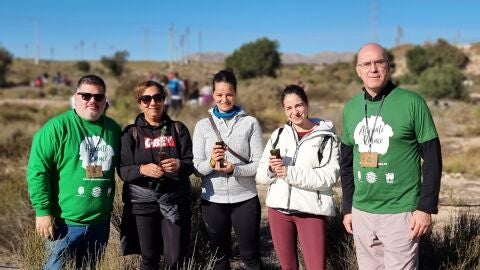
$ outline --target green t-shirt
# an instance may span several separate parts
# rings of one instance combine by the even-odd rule
[[[62,220],[68,224],[93,224],[103,222],[110,218],[115,192],[115,169],[119,155],[121,130],[118,124],[111,118],[104,116],[97,122],[85,121],[77,115],[73,109],[49,120],[33,137],[27,172],[28,191],[37,216],[43,216],[51,214],[57,219]],[[94,165],[101,166],[103,176],[97,177],[87,177],[86,165]]]
[[[438,137],[434,123],[427,105],[422,97],[413,92],[397,87],[385,97],[382,107],[375,124],[375,119],[382,101],[366,101],[363,92],[353,98],[345,105],[343,113],[343,120],[342,143],[353,147],[353,172],[355,189],[353,197],[353,207],[371,213],[387,213],[391,214],[415,210],[419,199],[421,179],[421,160],[418,144],[431,140]],[[373,128],[373,133],[371,151],[378,153],[378,168],[373,168],[360,167],[360,152],[369,152],[369,137]],[[367,122],[365,118],[365,104],[367,104]]]

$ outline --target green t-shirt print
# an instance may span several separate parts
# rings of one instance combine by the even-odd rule
[[[419,199],[421,176],[421,162],[418,144],[438,137],[430,112],[424,100],[418,94],[397,87],[390,94],[385,97],[384,103],[377,118],[381,101],[366,101],[363,94],[358,95],[348,102],[344,109],[344,123],[342,135],[342,143],[353,146],[354,152],[353,166],[355,189],[353,200],[353,207],[371,213],[397,213],[415,210]],[[371,151],[378,153],[378,168],[360,167],[360,153],[370,151],[369,141],[370,135],[372,140]],[[367,106],[367,114],[365,118],[365,102]]]

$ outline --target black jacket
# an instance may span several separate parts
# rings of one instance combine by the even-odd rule
[[[190,193],[191,189],[189,177],[193,172],[194,168],[193,164],[192,143],[188,129],[183,123],[172,121],[165,113],[159,127],[152,126],[147,123],[142,113],[136,117],[135,123],[126,127],[123,132],[121,139],[121,155],[118,173],[124,182],[122,198],[125,204],[120,229],[121,251],[122,255],[135,254],[141,254],[134,214],[135,206],[143,212],[160,211],[165,218],[174,223],[189,225],[190,217]],[[163,137],[167,137],[164,150],[171,157],[180,159],[181,164],[178,172],[165,174],[162,180],[142,176],[139,169],[141,164],[154,163],[159,163],[159,141],[162,130],[166,130]]]
[[[189,178],[189,176],[194,172],[192,148],[192,143],[189,131],[183,123],[172,121],[169,116],[164,113],[161,124],[157,127],[149,125],[142,113],[137,116],[135,123],[126,127],[123,132],[121,139],[121,154],[119,170],[120,177],[124,182],[122,198],[125,203],[143,203],[156,202],[164,195],[168,195],[171,197],[178,197],[189,196],[191,188]],[[160,180],[144,176],[140,174],[140,164],[159,163],[159,158],[158,154],[160,149],[158,142],[162,130],[166,131],[164,135],[167,139],[164,145],[164,149],[170,157],[179,159],[181,164],[178,172],[174,173],[168,173]]]

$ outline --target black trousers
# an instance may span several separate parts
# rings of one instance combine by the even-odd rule
[[[173,224],[162,216],[160,212],[156,211],[152,213],[142,214],[135,214],[137,229],[141,251],[142,260],[141,265],[141,270],[159,269],[160,256],[163,254],[166,266],[176,270],[177,265],[181,266],[188,253],[191,227],[191,217],[190,202],[180,204],[181,220],[178,224]]]
[[[230,264],[229,260],[231,256],[231,231],[232,225],[235,232],[239,247],[241,257],[247,269],[261,269],[261,262],[259,248],[259,237],[261,210],[259,199],[256,195],[254,198],[242,202],[229,204],[214,203],[202,199],[202,217],[211,243],[216,250],[216,256],[217,260],[213,269],[230,269]]]

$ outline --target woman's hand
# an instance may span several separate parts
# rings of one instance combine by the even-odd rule
[[[172,158],[168,158],[161,161],[160,164],[161,168],[165,171],[163,172],[170,173],[177,172],[180,168],[180,164],[181,164],[179,159]]]
[[[222,172],[228,174],[234,173],[233,172],[235,168],[235,165],[232,163],[228,161],[224,160],[225,167],[220,167],[220,162],[216,162],[214,170],[217,171]]]
[[[272,172],[276,172],[276,169],[282,166],[283,166],[283,160],[281,158],[277,158],[277,157],[272,155],[269,159],[269,170]]]
[[[154,178],[159,178],[163,176],[165,172],[163,168],[157,164],[151,163],[147,163],[149,164],[142,164],[140,167],[140,174],[142,174],[142,175]]]
[[[222,160],[225,160],[225,154],[226,150],[224,146],[215,144],[213,148],[211,156],[211,160],[213,160],[217,163]]]
[[[286,178],[288,170],[288,167],[283,165],[282,166],[276,167],[274,172],[276,173],[277,177],[282,178]]]

